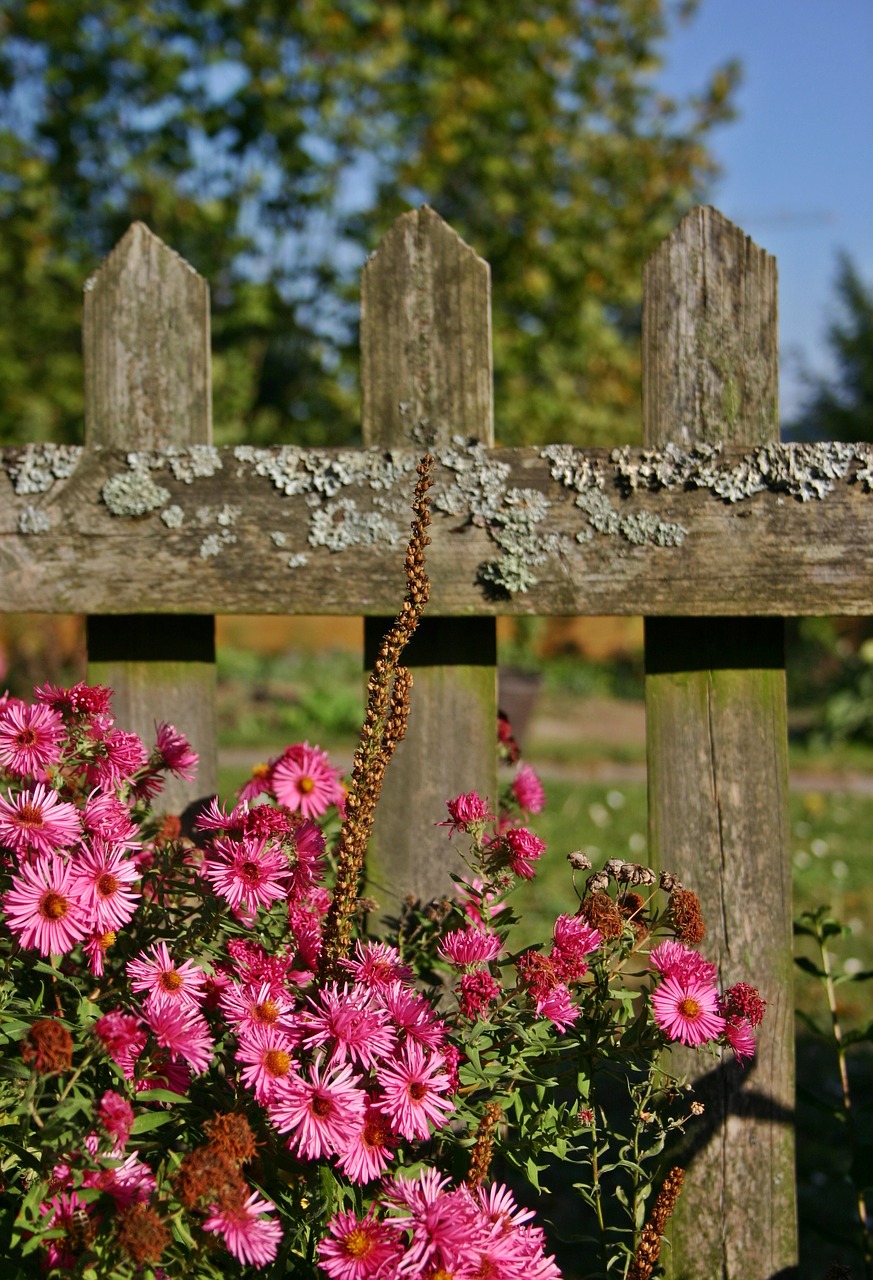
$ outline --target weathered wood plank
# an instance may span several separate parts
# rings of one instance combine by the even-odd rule
[[[861,615],[873,613],[873,447],[866,445],[726,447],[716,458],[622,451],[614,462],[608,450],[490,450],[438,447],[430,560],[434,614]],[[0,450],[0,610],[99,613],[392,613],[403,593],[402,561],[419,450],[182,449],[160,453],[31,446]],[[658,538],[680,528],[681,545],[657,546]]]
[[[493,443],[489,268],[433,211],[426,207],[398,218],[364,268],[361,294],[362,432],[365,444],[392,447],[412,444],[448,456],[456,432],[485,446]],[[380,903],[383,916],[393,916],[406,893],[425,902],[452,892],[449,871],[463,869],[442,828],[446,800],[471,789],[494,798],[496,787],[496,634],[492,619],[463,620],[436,616],[444,611],[432,592],[429,608],[403,660],[414,673],[408,731],[388,769],[367,861],[368,889]],[[376,617],[365,620],[366,662],[372,663],[388,620]],[[436,509],[445,498],[446,489],[431,492]],[[483,454],[478,472],[489,469]],[[428,575],[437,570],[428,556]],[[396,613],[399,593],[388,610]]]
[[[758,985],[769,1006],[755,1061],[744,1071],[728,1058],[715,1069],[688,1050],[675,1054],[676,1068],[689,1073],[707,1109],[697,1130],[689,1130],[689,1174],[674,1222],[670,1274],[680,1280],[766,1280],[795,1273],[797,1258],[793,1133],[793,1033],[790,827],[788,817],[787,725],[782,627],[777,618],[658,618],[646,620],[646,693],[650,848],[655,860],[699,893],[707,928],[705,953],[717,963],[724,988],[741,979]],[[775,438],[777,422],[776,263],[714,210],[701,208],[688,215],[647,264],[644,280],[644,438],[649,446],[667,444],[664,422],[683,423],[673,440],[687,446],[697,441],[757,444]],[[774,571],[781,572],[783,549],[770,543]],[[724,612],[737,613],[723,579]],[[744,538],[753,537],[754,517],[745,520]],[[727,552],[741,541],[726,534]]]
[[[139,222],[134,224],[85,287],[83,335],[87,445],[139,450],[211,444],[211,399],[209,297],[206,281]],[[170,778],[160,801],[173,812],[217,791],[214,625],[209,618],[189,615],[212,611],[183,605],[171,622],[152,614],[139,575],[158,586],[157,576],[115,542],[110,529],[79,548],[72,544],[70,523],[60,515],[58,531],[65,535],[60,550],[77,558],[70,576],[102,578],[106,589],[97,599],[72,606],[88,615],[89,680],[112,687],[118,723],[138,733],[150,746],[157,722],[168,721],[187,734],[201,759],[195,782]],[[161,568],[175,579],[172,587],[184,591],[185,566],[164,563]],[[115,585],[128,577],[123,602]],[[118,558],[114,571],[109,571],[106,556]],[[140,501],[146,484],[144,479],[136,486]]]

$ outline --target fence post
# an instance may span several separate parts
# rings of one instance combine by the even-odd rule
[[[211,410],[209,296],[207,282],[142,224],[135,222],[85,286],[83,339],[86,444],[134,451],[211,444]],[[155,721],[170,721],[188,736],[201,759],[195,783],[171,778],[161,798],[168,810],[180,812],[192,801],[217,792],[214,617],[202,615],[142,615],[96,615],[86,619],[90,680],[113,688],[115,713],[121,728],[137,732],[149,746],[154,741]]]
[[[363,269],[361,298],[362,424],[364,443],[387,448],[412,445],[438,453],[455,435],[493,445],[489,267],[430,208],[399,216]],[[403,660],[412,669],[414,681],[408,732],[388,770],[368,861],[369,889],[389,916],[406,892],[424,901],[450,892],[450,848],[445,829],[433,825],[446,817],[445,800],[473,788],[496,801],[496,648],[494,619],[485,617],[462,619],[426,616]],[[384,631],[385,619],[366,620],[366,663],[371,665]],[[404,585],[398,572],[398,605]]]
[[[723,985],[743,979],[758,985],[769,1004],[756,1058],[744,1071],[729,1059],[707,1071],[706,1060],[684,1051],[675,1055],[677,1070],[690,1072],[706,1113],[689,1127],[686,1161],[691,1172],[679,1203],[667,1272],[676,1280],[775,1280],[797,1275],[793,1127],[793,1015],[791,878],[784,656],[781,619],[725,618],[647,618],[645,630],[649,830],[652,856],[700,894],[707,931],[703,949],[718,964]],[[645,445],[758,444],[779,439],[776,262],[713,208],[694,209],[652,256],[644,272],[643,337],[643,417]],[[737,539],[757,514],[753,503],[737,511]]]

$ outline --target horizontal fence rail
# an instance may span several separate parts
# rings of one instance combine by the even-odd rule
[[[836,444],[674,449],[493,449],[458,443],[437,448],[429,564],[432,612],[444,615],[752,615],[869,614],[873,608],[873,446]],[[410,520],[409,503],[421,450],[176,447],[151,451],[38,445],[0,450],[0,612],[382,614],[393,612],[402,586],[402,559]]]

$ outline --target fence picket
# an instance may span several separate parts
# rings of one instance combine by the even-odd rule
[[[206,281],[141,223],[134,223],[85,287],[83,342],[86,406],[86,444],[137,451],[211,443],[209,288]],[[194,800],[217,792],[214,620],[210,615],[179,614],[163,618],[148,614],[94,615],[87,619],[88,679],[112,687],[116,717],[123,728],[137,732],[149,744],[154,741],[155,722],[169,721],[186,733],[201,758],[196,782],[171,779],[162,797],[170,810],[180,811]]]
[[[787,1274],[797,1264],[793,1148],[793,1037],[790,827],[788,817],[787,729],[782,624],[777,618],[647,618],[646,623],[646,689],[650,848],[658,862],[699,892],[707,928],[706,955],[718,962],[723,986],[742,979],[758,984],[770,1004],[754,1064],[743,1070],[729,1061],[703,1075],[699,1058],[689,1052],[676,1054],[678,1070],[688,1071],[707,1110],[690,1137],[690,1169],[676,1216],[670,1274],[682,1280],[758,1280]],[[644,438],[647,445],[707,443],[758,444],[777,437],[776,262],[712,208],[693,210],[653,255],[644,274]]]
[[[362,370],[362,425],[365,444],[392,446],[415,444],[438,454],[457,434],[493,445],[489,267],[431,210],[426,207],[398,218],[366,265],[362,279],[361,324]],[[490,618],[460,619],[426,616],[404,658],[414,673],[409,730],[389,768],[368,861],[369,884],[384,912],[392,913],[407,892],[425,901],[450,891],[450,855],[446,831],[433,825],[446,817],[445,799],[474,789],[495,798],[496,672],[495,622]],[[366,619],[366,663],[372,662],[384,631],[385,619]]]

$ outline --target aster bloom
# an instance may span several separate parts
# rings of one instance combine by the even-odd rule
[[[191,960],[177,965],[171,957],[165,942],[159,942],[150,947],[151,959],[145,951],[140,953],[141,958],[128,962],[127,969],[133,991],[148,991],[147,1002],[148,1007],[160,1002],[173,1002],[199,1007],[207,974]]]
[[[60,800],[56,792],[42,783],[38,783],[31,789],[22,791],[10,801],[0,795],[0,843],[20,853],[32,852],[50,854],[75,844],[81,836],[81,825],[78,813],[73,804]]]
[[[139,1018],[116,1009],[111,1011],[98,1019],[94,1026],[94,1030],[109,1055],[121,1068],[126,1079],[133,1076],[135,1062],[144,1047],[148,1037],[147,1030]]]
[[[319,1060],[309,1068],[308,1079],[301,1076],[293,1077],[268,1109],[271,1121],[278,1132],[289,1134],[288,1146],[302,1158],[314,1160],[343,1152],[347,1146],[349,1133],[360,1128],[365,1111],[366,1095],[350,1065],[323,1069]]]
[[[237,796],[238,800],[244,802],[252,801],[262,795],[271,793],[272,787],[271,777],[272,776],[272,764],[264,762],[253,765],[251,775],[238,791]]]
[[[202,1225],[205,1231],[221,1235],[226,1248],[240,1263],[260,1269],[275,1259],[282,1236],[282,1227],[272,1215],[275,1211],[275,1205],[254,1192],[240,1205],[211,1206],[209,1215]]]
[[[242,985],[229,981],[218,997],[219,1004],[234,1032],[240,1036],[250,1033],[256,1026],[269,1027],[276,1026],[289,1036],[294,1035],[295,1043],[299,1042],[299,1036],[294,1032],[295,1024],[290,999],[280,994],[273,994],[270,984],[263,982],[253,985]]]
[[[519,769],[511,785],[512,792],[520,808],[531,814],[537,814],[541,812],[545,804],[545,793],[539,778],[534,769],[528,764],[524,764]]]
[[[695,1046],[718,1038],[725,1029],[725,1019],[718,1014],[719,999],[717,990],[710,982],[694,977],[685,978],[669,977],[663,979],[654,990],[651,997],[655,1020],[659,1027],[670,1040],[677,1040],[689,1046]]]
[[[564,1030],[580,1016],[580,1010],[573,1004],[569,991],[563,982],[559,982],[549,991],[541,997],[535,1000],[535,1005],[537,1014],[548,1019],[561,1030]]]
[[[726,1021],[723,1035],[726,1043],[731,1049],[737,1061],[742,1064],[745,1060],[753,1058],[755,1054],[756,1045],[754,1033],[752,1026],[746,1018],[733,1018]]]
[[[92,931],[103,933],[116,930],[131,920],[137,910],[140,894],[132,890],[131,884],[139,878],[139,871],[124,849],[107,845],[97,838],[93,838],[89,847],[83,848],[70,864],[73,893]]]
[[[360,1219],[351,1211],[337,1213],[328,1224],[328,1234],[320,1243],[317,1250],[320,1268],[333,1280],[389,1280],[404,1250],[396,1232],[386,1225],[375,1220],[372,1207],[364,1219]]]
[[[400,1037],[408,1042],[414,1041],[427,1048],[434,1049],[441,1048],[446,1038],[445,1024],[434,1012],[433,1007],[427,999],[400,981],[394,981],[387,986],[376,988],[375,995],[380,1005],[386,1010]]]
[[[148,753],[141,739],[134,733],[129,733],[119,730],[112,730],[95,745],[95,758],[88,764],[87,775],[90,785],[109,790],[113,790],[123,783],[131,780],[148,763]]]
[[[255,912],[262,907],[267,908],[275,901],[285,896],[285,882],[287,878],[287,860],[279,849],[269,846],[265,838],[245,837],[240,841],[219,838],[213,842],[201,869],[201,874],[212,884],[214,891],[234,908]]]
[[[282,846],[286,855],[289,879],[288,888],[289,902],[298,902],[307,896],[324,876],[324,856],[326,844],[324,834],[314,820],[304,818],[296,822]]]
[[[450,1181],[433,1168],[426,1168],[414,1179],[391,1178],[386,1184],[385,1203],[399,1215],[388,1219],[386,1223],[398,1232],[407,1231],[411,1233],[403,1258],[402,1273],[417,1276],[436,1276],[441,1269],[450,1276],[456,1270],[455,1262],[470,1258],[470,1247],[484,1236],[481,1221],[472,1197],[464,1188],[448,1190]]]
[[[74,1190],[55,1195],[40,1204],[40,1212],[45,1220],[45,1228],[63,1228],[64,1236],[47,1241],[46,1258],[46,1266],[48,1270],[58,1270],[62,1273],[72,1272],[76,1267],[78,1254],[69,1247],[75,1236],[74,1221],[90,1223],[87,1205]]]
[[[95,790],[89,795],[81,812],[81,819],[86,835],[99,837],[108,844],[133,849],[141,847],[137,836],[137,828],[131,819],[130,811],[126,804],[112,793]]]
[[[412,978],[412,969],[401,962],[399,950],[387,943],[371,941],[363,941],[359,939],[355,944],[354,957],[340,962],[358,984],[369,987],[380,987],[385,986],[396,980],[407,982]]]
[[[272,770],[272,789],[278,802],[293,811],[299,811],[304,818],[317,818],[326,812],[331,805],[343,806],[344,791],[340,782],[342,770],[332,767],[326,752],[305,742],[289,747],[274,764]]]
[[[112,1196],[118,1209],[123,1209],[135,1203],[143,1203],[149,1200],[157,1185],[155,1177],[149,1166],[139,1159],[138,1152],[133,1151],[121,1163],[112,1167],[90,1170],[86,1171],[83,1177],[83,1186],[90,1188],[95,1188]]]
[[[535,876],[535,864],[542,856],[546,848],[545,844],[541,839],[524,827],[517,827],[503,831],[502,842],[510,869],[520,878],[531,879]]]
[[[172,725],[163,722],[156,726],[156,751],[160,765],[179,777],[190,781],[194,781],[199,760],[197,753],[193,751],[187,738]]]
[[[195,1008],[177,1002],[173,1003],[160,1000],[145,1007],[144,1018],[158,1044],[169,1051],[171,1059],[186,1064],[195,1075],[205,1071],[211,1062],[214,1054],[214,1045],[207,1022]]]
[[[242,1083],[253,1091],[256,1101],[266,1105],[282,1092],[291,1079],[296,1075],[296,1065],[292,1055],[298,1041],[279,1025],[261,1025],[254,1026],[244,1034],[240,1033],[236,1061],[244,1065],[240,1075]]]
[[[95,977],[102,977],[105,970],[105,955],[117,939],[117,933],[113,930],[102,931],[98,929],[92,933],[82,944],[84,954],[88,958],[90,971]]]
[[[730,987],[724,994],[720,1002],[720,1012],[729,1019],[741,1018],[746,1019],[753,1028],[758,1027],[763,1019],[766,1004],[755,987],[745,982],[739,982]]]
[[[96,1108],[96,1117],[104,1131],[113,1139],[115,1153],[121,1152],[128,1140],[134,1119],[134,1113],[129,1101],[117,1092],[110,1089],[103,1094]]]
[[[703,982],[714,983],[717,976],[717,965],[707,960],[698,952],[673,939],[669,939],[662,942],[649,953],[649,962],[664,978],[672,977],[681,981],[685,979],[696,979]]]
[[[483,929],[468,928],[447,933],[438,949],[440,955],[454,965],[461,968],[487,963],[496,958],[502,948],[499,936]]]
[[[463,974],[456,991],[461,1015],[473,1021],[486,1014],[488,1007],[499,997],[501,990],[500,983],[487,971],[481,969]]]
[[[2,900],[7,926],[24,948],[38,948],[43,956],[66,954],[88,934],[88,926],[75,895],[70,864],[55,853],[45,857],[39,857],[30,865],[24,865],[12,879],[11,887]]]
[[[410,1139],[428,1139],[431,1123],[438,1128],[445,1122],[446,1114],[454,1110],[454,1103],[445,1096],[450,1085],[440,1056],[434,1053],[429,1059],[419,1044],[408,1041],[396,1062],[377,1068],[376,1076],[383,1093],[379,1105],[399,1133]]]
[[[495,819],[487,800],[482,799],[476,791],[463,793],[445,803],[451,819],[436,825],[450,826],[449,837],[459,831],[473,835],[481,835],[486,825]]]
[[[61,744],[64,734],[64,726],[61,716],[51,708],[43,705],[31,705],[10,699],[0,707],[0,763],[10,772],[20,777],[42,773],[48,768],[58,763],[61,757]]]
[[[330,1065],[350,1061],[366,1068],[374,1067],[378,1059],[391,1055],[396,1043],[396,1034],[388,1024],[388,1016],[384,1009],[375,1004],[371,993],[365,989],[330,983],[309,1000],[309,1008],[301,1012],[298,1019],[303,1045],[308,1048],[330,1048]]]
[[[355,1184],[365,1184],[381,1176],[393,1158],[399,1139],[385,1114],[368,1098],[361,1129],[349,1138],[338,1162],[338,1167]]]
[[[554,967],[558,978],[564,982],[575,982],[580,980],[588,970],[587,957],[599,948],[602,940],[599,931],[593,928],[584,918],[577,916],[559,915],[556,920],[553,932],[553,943],[549,957]]]

